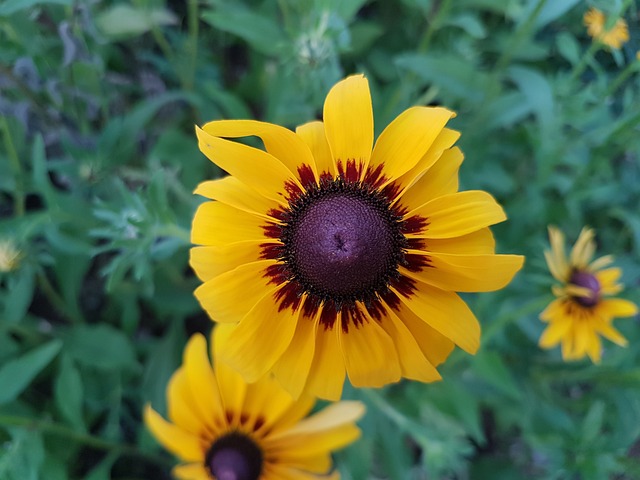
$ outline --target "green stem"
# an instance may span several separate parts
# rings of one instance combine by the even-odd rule
[[[24,216],[25,212],[25,198],[26,200],[23,181],[23,172],[21,163],[16,149],[12,139],[8,123],[5,116],[0,116],[0,129],[3,133],[5,146],[10,164],[12,170],[15,178],[15,190],[14,205],[15,215],[19,217]]]
[[[570,76],[570,81],[572,81],[579,77],[584,71],[587,66],[589,61],[593,59],[593,57],[601,48],[603,44],[599,41],[594,39],[594,40],[589,48],[583,55],[580,61],[573,69]]]
[[[38,430],[44,433],[63,437],[71,441],[79,443],[95,449],[115,452],[120,455],[126,455],[141,458],[153,463],[165,466],[169,464],[169,461],[163,457],[142,451],[135,446],[108,441],[98,437],[73,430],[63,425],[48,421],[19,416],[7,415],[0,415],[0,425],[6,427],[21,427]]]
[[[47,299],[55,309],[66,317],[70,321],[75,324],[82,323],[82,319],[77,317],[74,313],[67,308],[64,300],[58,293],[49,280],[44,272],[40,271],[36,274],[37,276],[38,286],[47,298]]]
[[[614,94],[627,79],[631,75],[636,72],[640,69],[640,64],[637,60],[627,65],[627,66],[615,79],[609,86],[605,92],[604,96],[608,97]]]

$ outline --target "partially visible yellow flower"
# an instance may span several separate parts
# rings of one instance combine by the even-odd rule
[[[626,340],[612,325],[613,318],[634,316],[638,311],[637,306],[628,300],[607,297],[618,294],[624,287],[617,282],[622,273],[620,268],[605,268],[613,262],[613,258],[610,254],[591,261],[596,249],[593,230],[584,227],[568,258],[565,254],[564,247],[565,239],[561,231],[554,227],[549,227],[551,251],[545,251],[545,256],[550,272],[562,284],[553,286],[553,292],[557,298],[540,315],[541,320],[550,323],[542,335],[539,343],[542,348],[551,348],[561,343],[563,360],[578,360],[587,355],[595,363],[599,363],[601,356],[601,346],[600,335],[621,346],[626,346]]]
[[[16,247],[13,241],[6,239],[8,240],[0,240],[0,272],[8,272],[14,270],[19,264],[22,257],[22,253]]]
[[[161,444],[184,462],[173,469],[175,478],[194,480],[320,480],[339,480],[338,472],[328,475],[331,468],[331,451],[345,446],[360,437],[360,431],[353,423],[365,413],[361,402],[345,401],[336,403],[305,419],[316,401],[309,396],[295,400],[272,378],[264,378],[253,384],[248,384],[234,371],[221,362],[215,361],[215,348],[211,353],[216,368],[211,368],[205,337],[196,333],[186,345],[182,366],[173,374],[167,389],[169,423],[147,404],[144,413],[144,420],[150,431]]]
[[[595,40],[599,41],[612,48],[618,49],[629,40],[628,26],[625,20],[621,18],[617,20],[615,24],[609,29],[605,28],[606,22],[606,18],[603,12],[593,7],[584,14],[584,23],[587,28],[588,34]]]

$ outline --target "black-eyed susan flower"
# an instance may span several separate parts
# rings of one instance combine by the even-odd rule
[[[617,282],[622,273],[620,268],[606,268],[614,261],[611,255],[604,256],[592,261],[596,248],[593,229],[584,228],[581,233],[569,256],[565,255],[564,245],[565,239],[561,231],[554,227],[549,227],[551,250],[544,253],[550,272],[562,284],[553,286],[553,292],[557,298],[541,313],[540,318],[549,324],[540,338],[540,347],[551,348],[561,343],[563,360],[578,360],[587,355],[595,363],[600,362],[602,349],[600,335],[621,346],[626,346],[626,340],[612,325],[613,318],[633,316],[638,312],[635,304],[627,300],[609,297],[621,293],[623,286]]]
[[[619,18],[612,27],[607,28],[606,23],[607,19],[602,11],[592,7],[584,15],[584,23],[587,28],[587,32],[593,39],[603,43],[611,48],[620,49],[629,39],[628,27],[626,22],[623,18]]]
[[[455,344],[471,354],[479,348],[480,325],[466,304],[455,292],[489,291],[504,287],[521,267],[523,256],[494,254],[494,240],[488,226],[506,220],[504,211],[489,194],[482,191],[458,191],[458,170],[464,155],[453,145],[460,134],[444,127],[455,114],[440,107],[412,107],[400,115],[383,131],[374,146],[373,114],[368,82],[361,74],[343,80],[331,89],[324,104],[324,122],[316,121],[298,127],[296,131],[257,121],[214,121],[196,130],[201,151],[231,176],[200,184],[195,192],[216,201],[201,204],[193,219],[192,242],[202,245],[191,249],[191,265],[203,283],[194,294],[217,325],[222,341],[220,357],[252,382],[270,370],[294,397],[305,391],[326,399],[339,399],[346,374],[355,387],[378,387],[404,377],[425,382],[441,379],[436,367],[448,356]],[[223,138],[260,136],[266,151]]]
[[[169,422],[147,405],[144,412],[145,423],[157,440],[184,463],[173,468],[175,478],[187,480],[318,480],[340,479],[337,472],[328,476],[331,469],[331,452],[347,445],[359,437],[360,431],[353,423],[364,414],[363,404],[353,401],[336,403],[306,418],[316,402],[308,396],[295,400],[274,380],[266,377],[253,384],[246,384],[239,374],[215,359],[215,348],[212,354],[214,368],[210,364],[205,337],[196,333],[185,348],[183,364],[173,375],[167,389],[167,397]]]

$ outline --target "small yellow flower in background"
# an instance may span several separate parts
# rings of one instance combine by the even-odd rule
[[[19,264],[22,257],[22,253],[16,247],[13,241],[5,239],[0,241],[0,272],[9,272],[17,268]]]
[[[602,11],[593,7],[584,14],[584,23],[587,28],[588,34],[595,40],[599,41],[612,48],[619,49],[629,40],[628,26],[625,20],[621,18],[616,21],[615,25],[608,30],[605,29],[607,19]]]
[[[464,156],[454,144],[461,134],[444,126],[455,114],[442,107],[412,107],[400,114],[374,142],[374,121],[368,80],[357,74],[337,83],[326,96],[323,121],[309,122],[292,131],[269,123],[247,120],[213,121],[196,130],[201,151],[231,176],[201,183],[195,192],[215,201],[202,203],[195,214],[192,231],[191,266],[203,283],[194,294],[217,325],[218,334],[225,337],[218,355],[251,382],[270,372],[295,398],[303,392],[333,401],[340,398],[346,374],[355,387],[377,387],[406,378],[426,382],[442,379],[436,367],[448,357],[455,345],[472,354],[479,348],[481,328],[473,313],[456,292],[483,292],[504,288],[523,265],[522,255],[495,255],[495,242],[489,227],[507,219],[505,213],[492,196],[483,191],[458,191],[458,171]],[[263,140],[265,151],[227,139],[256,135]]]
[[[168,422],[149,406],[145,406],[144,417],[146,425],[160,443],[184,462],[173,469],[175,478],[187,480],[289,480],[339,479],[339,473],[327,476],[331,468],[331,452],[349,444],[360,436],[360,431],[353,423],[364,414],[364,407],[360,402],[346,401],[333,404],[308,418],[304,418],[314,406],[315,400],[306,396],[296,401],[271,378],[264,378],[254,384],[246,384],[236,372],[216,360],[215,347],[211,353],[215,368],[210,364],[206,341],[202,335],[196,334],[189,341],[184,352],[183,364],[173,375],[167,388]]]
[[[631,301],[609,297],[622,291],[622,285],[617,282],[622,273],[620,268],[605,268],[613,262],[613,258],[610,254],[591,261],[596,249],[593,230],[584,227],[568,258],[565,254],[564,247],[565,239],[561,231],[554,227],[549,227],[551,251],[545,251],[545,256],[550,272],[562,284],[553,286],[553,292],[557,298],[541,313],[540,318],[549,324],[541,336],[539,344],[543,348],[552,348],[561,342],[563,360],[578,360],[588,355],[595,364],[601,360],[601,346],[600,335],[621,346],[626,346],[626,340],[612,325],[613,318],[634,316],[638,311],[637,306]]]

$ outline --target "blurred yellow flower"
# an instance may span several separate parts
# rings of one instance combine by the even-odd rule
[[[563,360],[578,360],[588,355],[595,364],[601,360],[601,348],[600,335],[621,346],[626,346],[626,339],[611,325],[615,317],[628,317],[636,314],[638,310],[635,304],[627,300],[606,297],[619,293],[623,287],[617,282],[622,273],[620,268],[605,268],[613,262],[613,258],[610,254],[591,261],[596,249],[593,230],[584,227],[568,258],[565,254],[564,247],[565,239],[561,231],[554,227],[549,227],[551,251],[545,251],[545,256],[550,272],[562,284],[553,286],[553,292],[557,298],[540,315],[541,320],[550,323],[541,336],[539,343],[542,348],[551,348],[561,343]]]
[[[14,270],[19,264],[22,257],[22,253],[17,249],[13,241],[7,239],[5,240],[0,240],[0,272],[8,272]]]
[[[612,48],[618,49],[629,40],[628,26],[625,20],[621,18],[616,21],[615,25],[609,29],[605,29],[606,18],[603,12],[593,7],[584,14],[584,23],[587,28],[588,34],[595,40],[599,41]]]
[[[167,388],[168,415],[171,422],[166,421],[148,405],[144,408],[144,420],[150,431],[161,444],[184,462],[173,469],[175,478],[194,480],[279,480],[283,479],[328,480],[340,479],[337,471],[327,476],[331,468],[331,451],[345,446],[360,437],[360,430],[353,423],[364,414],[364,407],[360,402],[345,401],[334,404],[305,419],[316,402],[310,396],[295,400],[272,378],[264,378],[253,384],[246,384],[237,373],[222,363],[215,360],[215,348],[211,351],[215,366],[210,365],[205,336],[196,333],[186,346],[182,365],[173,375]]]

